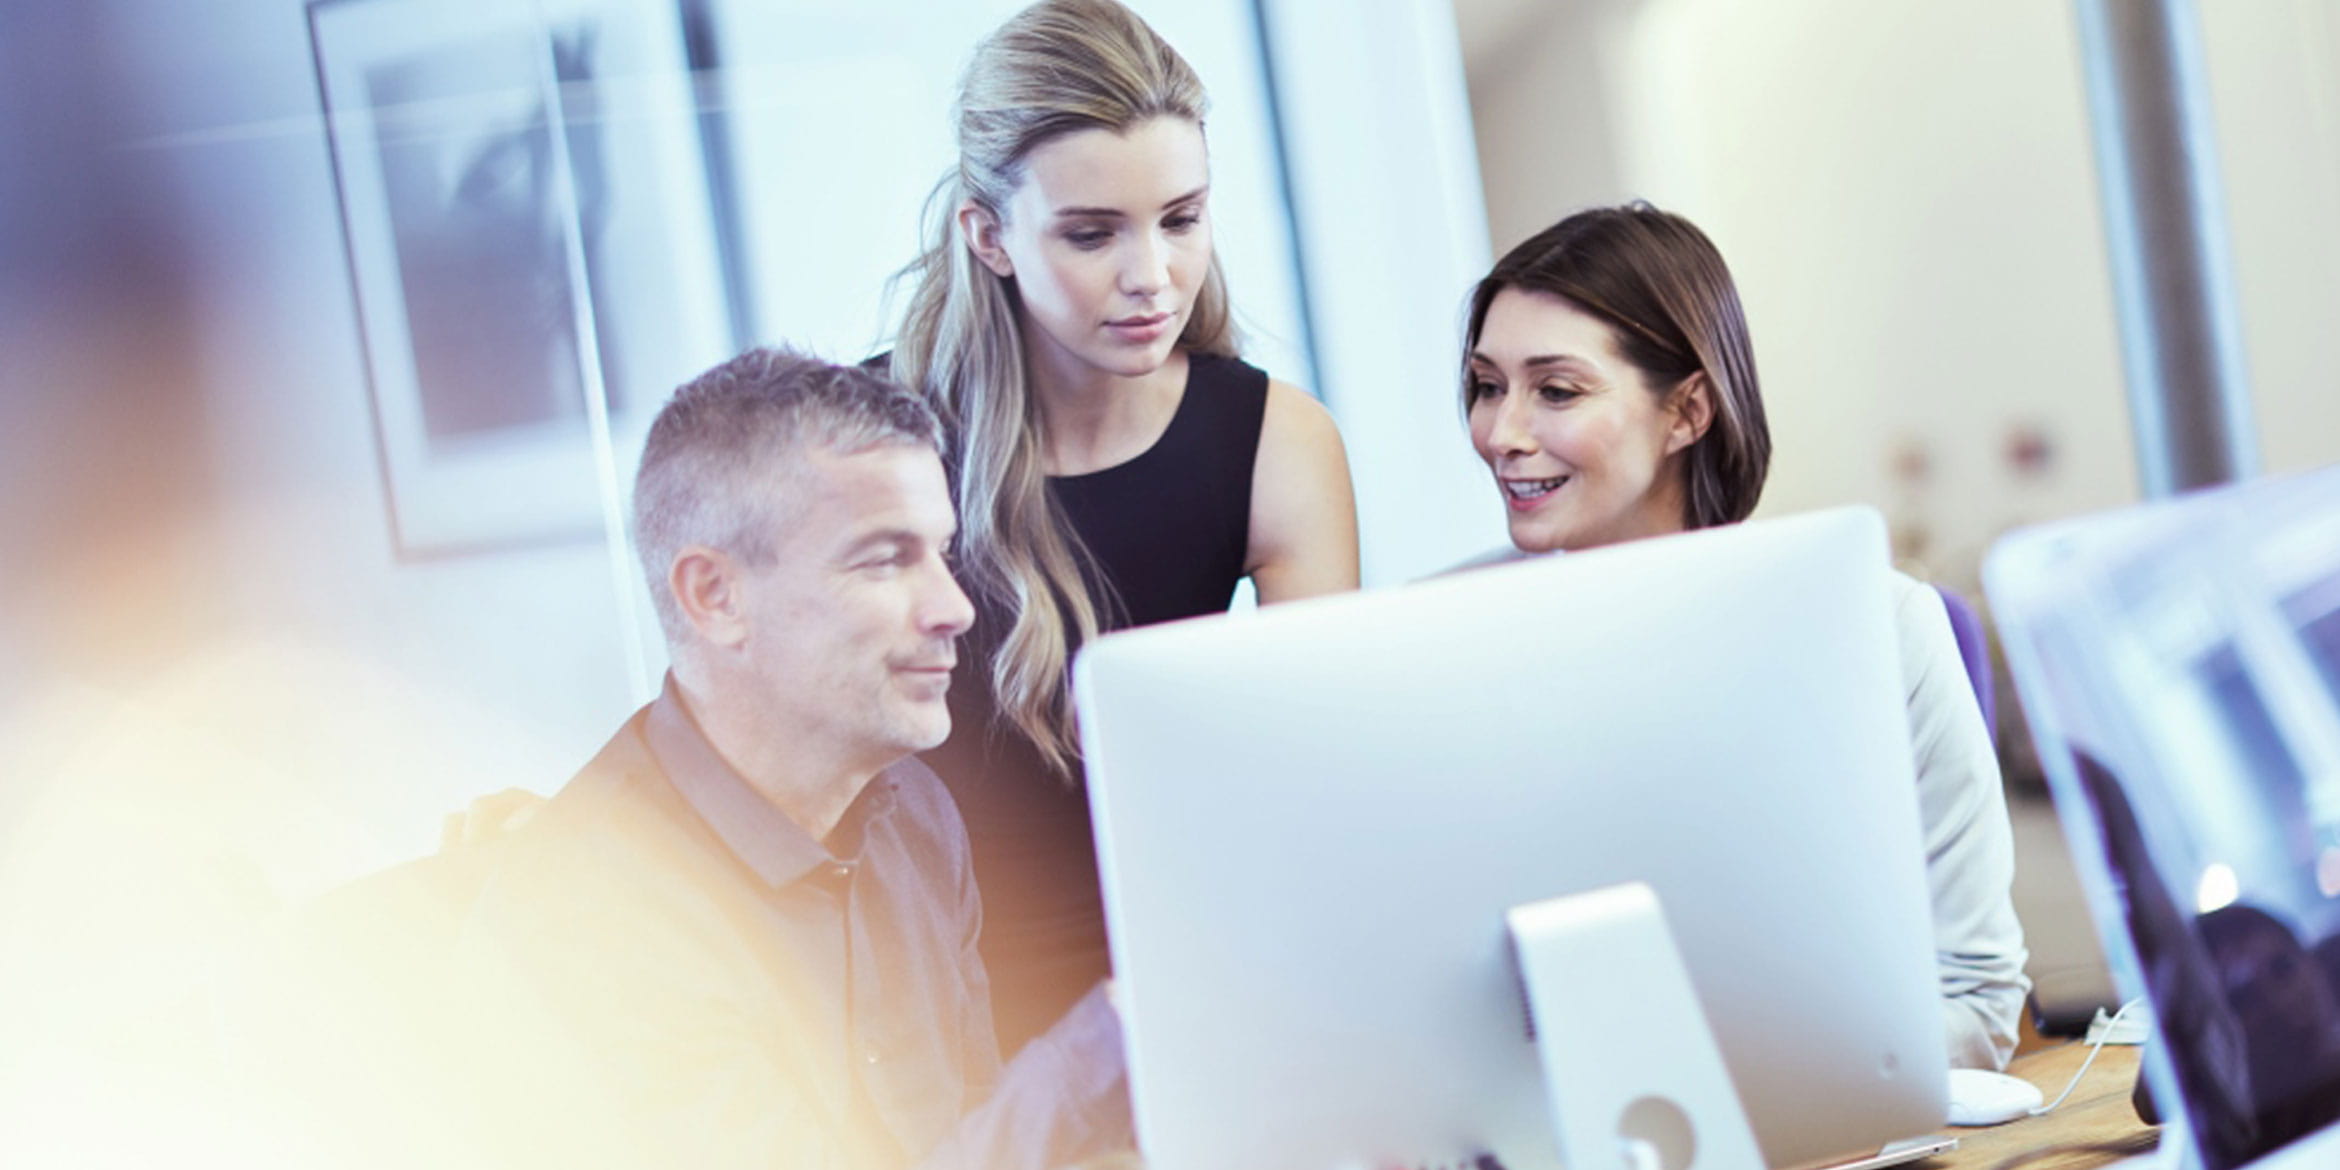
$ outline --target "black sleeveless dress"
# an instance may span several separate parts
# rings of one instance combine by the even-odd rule
[[[1047,1028],[1110,969],[1086,791],[1047,771],[1030,741],[998,712],[988,670],[1010,619],[979,596],[976,617],[948,695],[954,726],[947,742],[922,756],[954,795],[966,823],[985,918],[979,944],[989,975],[1003,1056]],[[1153,447],[1129,461],[1094,473],[1051,478],[1047,487],[1089,554],[1082,567],[1109,629],[1225,611],[1245,570],[1253,472],[1267,395],[1267,375],[1238,359],[1192,355],[1187,385],[1169,426]]]

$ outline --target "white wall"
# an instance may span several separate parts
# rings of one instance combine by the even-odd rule
[[[2331,326],[2340,305],[2340,160],[2340,15],[2322,0],[2266,0],[2254,4],[2200,3],[2243,323],[2264,468],[2272,473],[2299,470],[2340,461],[2340,385],[2331,360]]]
[[[1467,68],[1467,82],[1492,246],[1497,255],[1579,207],[1620,202],[1635,194],[1627,185],[1620,110],[1613,95],[1639,0],[1593,0],[1561,6],[1528,0],[1457,0],[1455,6]]]
[[[1487,231],[1452,15],[1448,0],[1270,0],[1265,7],[1277,78],[1327,401],[1348,445],[1357,492],[1364,580],[1368,587],[1416,579],[1503,544],[1501,506],[1467,442],[1459,410],[1460,331],[1467,292],[1488,267]]]
[[[81,9],[46,50],[73,54],[37,110],[106,109],[75,130],[95,137],[37,153],[49,202],[39,221],[0,224],[9,252],[41,255],[37,278],[0,280],[0,335],[11,342],[10,421],[29,425],[5,434],[9,625],[0,682],[0,939],[0,1161],[10,1165],[203,1164],[224,1143],[202,991],[221,961],[282,906],[435,845],[440,814],[507,784],[550,791],[585,759],[632,706],[606,550],[590,541],[413,564],[394,558],[303,16],[295,0],[204,6],[122,0]]]
[[[256,723],[245,750],[305,777],[314,797],[380,840],[383,856],[413,855],[434,843],[438,813],[509,784],[549,790],[589,755],[632,704],[607,549],[590,540],[424,561],[398,561],[392,542],[347,274],[302,5],[290,1],[192,8],[164,3],[120,3],[112,9],[128,75],[145,81],[127,149],[143,156],[171,213],[177,264],[188,289],[197,360],[184,384],[200,400],[213,498],[185,552],[188,582],[218,598],[217,615],[197,651],[160,666],[154,682],[169,696],[182,673],[226,668],[209,692],[250,690],[242,703]]]
[[[193,998],[221,950],[286,902],[433,845],[440,813],[494,787],[553,787],[589,754],[629,705],[606,553],[591,542],[416,564],[393,559],[303,14],[296,0],[198,6],[119,0],[62,16],[0,20],[0,38],[25,34],[56,61],[42,93],[7,92],[18,130],[59,120],[74,135],[10,157],[40,167],[39,217],[0,223],[1,248],[38,266],[0,281],[0,334],[10,341],[7,528],[9,626],[0,690],[0,936],[1,1130],[9,1164],[147,1164],[202,1125],[192,1057],[204,1021]]]

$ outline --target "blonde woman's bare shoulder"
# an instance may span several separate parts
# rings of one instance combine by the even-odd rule
[[[1359,574],[1354,494],[1345,449],[1330,412],[1316,399],[1289,383],[1270,379],[1254,472],[1250,546],[1247,566],[1264,604],[1356,588]]]
[[[1294,384],[1269,377],[1263,429],[1263,444],[1269,441],[1269,433],[1284,431],[1284,438],[1300,437],[1304,440],[1328,441],[1337,446],[1340,441],[1338,430],[1331,413],[1319,399]]]

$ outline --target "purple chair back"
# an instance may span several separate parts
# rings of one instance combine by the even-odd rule
[[[1942,599],[1962,660],[1988,732],[1996,739],[1994,678],[1982,624],[1972,606],[1956,593],[1939,585],[1934,585]]]

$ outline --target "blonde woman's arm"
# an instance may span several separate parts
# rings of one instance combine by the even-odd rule
[[[1344,445],[1330,415],[1317,400],[1287,383],[1271,380],[1255,463],[1246,569],[1263,605],[1353,589],[1359,584],[1359,552],[1354,496]]]

